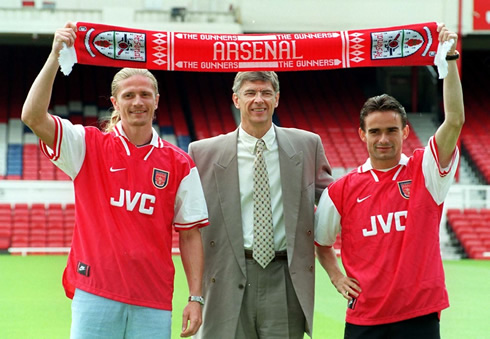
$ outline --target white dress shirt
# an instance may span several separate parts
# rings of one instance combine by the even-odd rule
[[[255,147],[258,139],[245,132],[240,124],[239,128],[237,148],[239,181],[243,232],[245,249],[252,249],[253,241],[253,174],[255,154]],[[267,168],[269,180],[274,233],[274,246],[276,251],[281,251],[287,249],[286,237],[283,208],[282,188],[280,177],[280,169],[278,147],[274,128],[272,125],[269,131],[262,138],[266,144],[266,148],[263,152]]]

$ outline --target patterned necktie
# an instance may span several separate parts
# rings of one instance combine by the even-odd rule
[[[263,156],[263,150],[265,146],[265,142],[260,138],[256,145],[256,157],[254,162],[253,195],[254,206],[253,249],[253,257],[264,269],[275,256],[274,247],[274,242],[271,203],[269,181],[265,160]]]

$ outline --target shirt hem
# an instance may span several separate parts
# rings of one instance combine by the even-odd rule
[[[445,304],[432,307],[407,314],[400,315],[389,317],[373,319],[362,319],[350,316],[346,316],[346,322],[352,324],[362,326],[369,326],[380,325],[398,322],[430,314],[436,312],[440,312],[445,309],[449,307],[449,303],[445,303]]]
[[[86,286],[78,286],[74,285],[74,288],[82,290],[85,292],[89,293],[108,299],[127,304],[143,307],[172,311],[172,307],[171,303],[170,306],[166,303],[160,303],[150,302],[138,300],[134,300],[130,298],[123,297],[115,295]]]

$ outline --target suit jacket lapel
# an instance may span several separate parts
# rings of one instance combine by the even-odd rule
[[[240,196],[238,174],[237,145],[238,130],[226,135],[226,139],[222,146],[222,151],[217,163],[212,164],[214,167],[215,179],[219,194],[219,199],[225,226],[225,230],[228,234],[228,238],[231,243],[234,254],[241,268],[244,275],[246,275],[246,267],[244,255],[244,248]]]
[[[280,168],[281,181],[284,210],[284,218],[286,231],[287,243],[288,257],[292,258],[293,254],[296,230],[296,226],[298,221],[301,197],[301,192],[303,168],[303,152],[297,153],[288,137],[281,128],[275,127],[276,135],[278,144]]]

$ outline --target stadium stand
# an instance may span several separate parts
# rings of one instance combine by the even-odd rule
[[[37,203],[28,204],[26,203],[17,203],[12,206],[9,204],[0,204],[0,251],[8,249],[11,254],[43,254],[66,253],[69,251],[75,220],[74,204],[49,203],[51,204]],[[8,244],[7,248],[4,244]]]
[[[358,124],[358,111],[366,97],[362,89],[369,85],[368,79],[373,79],[375,75],[372,70],[352,70],[320,72],[287,72],[281,74],[281,83],[283,95],[276,113],[276,123],[283,126],[295,127],[313,131],[321,136],[329,160],[333,168],[342,168],[340,174],[361,164],[367,158],[367,151],[359,139],[355,128]],[[165,139],[176,144],[187,152],[187,145],[193,140],[205,138],[230,131],[237,127],[231,111],[231,85],[234,74],[226,73],[197,73],[155,72],[159,81],[161,97],[155,125]],[[109,113],[110,103],[107,91],[115,69],[77,65],[69,78],[59,74],[56,80],[50,110],[56,114],[69,119],[74,123],[98,126],[98,120]],[[23,95],[17,94],[11,98],[9,115],[1,117],[8,122],[7,155],[5,177],[10,180],[70,180],[65,174],[58,170],[43,156],[35,153],[37,138],[19,121],[21,106],[18,101],[27,94],[28,84],[34,79],[36,67],[42,67],[36,63],[27,70],[16,70],[26,77],[23,86],[15,85]],[[404,146],[404,152],[409,154],[421,144],[413,130]],[[26,47],[26,53],[19,53],[20,60],[34,50],[30,47]],[[0,140],[0,156],[6,149],[1,147],[5,140]],[[3,166],[0,162],[0,175]]]
[[[7,152],[8,148],[7,133],[7,124],[8,118],[6,114],[0,114],[0,149],[0,179],[5,177],[7,170]]]
[[[28,204],[24,203],[18,203],[13,206],[13,213],[12,236],[11,247],[15,248],[16,247],[20,248],[29,246],[29,235],[30,231],[29,226],[29,209]]]
[[[490,259],[490,209],[479,209],[469,208],[464,210],[454,209],[447,210],[448,226],[453,231],[454,239],[464,252],[465,256],[466,257],[474,259]]]
[[[274,118],[275,123],[282,126],[301,128],[315,132],[321,136],[327,156],[337,177],[363,163],[367,157],[365,146],[359,139],[357,132],[359,109],[367,96],[365,89],[373,85],[376,73],[371,69],[312,72],[286,72],[280,74],[282,96]],[[164,139],[177,145],[185,151],[192,140],[205,138],[236,129],[236,116],[231,103],[233,73],[156,72],[161,94],[155,125]],[[58,169],[40,153],[37,138],[20,121],[22,102],[37,72],[42,65],[37,59],[29,61],[29,67],[6,69],[11,86],[0,85],[8,92],[6,109],[0,111],[0,180],[71,180],[68,176]],[[31,248],[17,253],[26,253],[38,247],[67,250],[70,245],[74,222],[73,206],[46,204],[44,214],[39,206],[23,204],[13,204],[10,217],[4,210],[0,209],[0,250],[7,248],[22,249]],[[52,103],[50,110],[76,123],[101,127],[98,119],[109,114],[110,103],[108,91],[111,79],[117,69],[77,65],[69,78],[60,74],[56,80]],[[490,183],[489,138],[490,119],[486,114],[490,109],[490,100],[478,82],[468,80],[464,83],[466,99],[467,121],[461,138],[463,153],[485,181]],[[461,240],[457,230],[460,221],[449,221],[449,230],[453,230],[467,257],[483,259],[488,251],[488,240],[480,237],[489,229],[490,221],[485,219],[477,229],[478,235],[465,235]],[[0,55],[0,60],[11,63],[13,57],[23,60],[30,54],[40,55],[42,61],[49,48],[22,46],[23,52],[16,52],[12,55]],[[470,79],[475,72],[483,75],[474,75],[482,81],[488,76],[475,61],[464,62],[464,72]],[[404,152],[408,154],[422,145],[414,130],[404,144]],[[473,220],[465,210],[464,217]],[[334,247],[340,249],[339,240]]]
[[[465,108],[467,112],[471,112],[471,114],[467,114],[465,125],[461,137],[463,152],[472,160],[472,164],[476,171],[480,173],[482,179],[486,184],[490,184],[490,150],[487,145],[490,145],[490,98],[488,95],[488,89],[483,85],[487,80],[490,75],[490,69],[488,66],[488,59],[478,55],[474,52],[470,55],[472,62],[465,63],[465,67],[464,71],[468,73],[469,77],[463,77],[463,84],[465,92]]]

